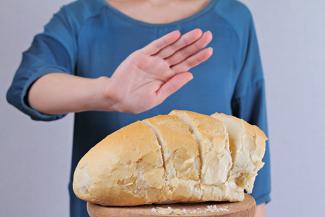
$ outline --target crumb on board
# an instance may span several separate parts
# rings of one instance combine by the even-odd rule
[[[196,214],[218,213],[223,212],[229,212],[228,206],[219,207],[215,205],[208,205],[204,208],[188,209],[184,208],[182,209],[167,207],[168,208],[162,207],[151,208],[151,212],[156,213],[163,215],[172,215],[170,214],[177,215]]]

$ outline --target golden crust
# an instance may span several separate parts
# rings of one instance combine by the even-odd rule
[[[125,203],[132,205],[145,204],[150,203],[154,200],[164,200],[163,195],[160,194],[163,187],[164,173],[163,162],[160,147],[154,134],[150,128],[141,122],[136,122],[119,130],[108,136],[91,149],[80,161],[75,171],[73,186],[75,193],[82,199],[95,203],[103,205],[125,205]],[[89,180],[85,183],[84,178],[89,176]]]
[[[200,152],[202,164],[201,173],[201,183],[208,185],[219,185],[225,183],[227,179],[229,171],[231,167],[231,157],[229,149],[229,145],[228,136],[226,129],[223,122],[209,116],[189,111],[175,110],[169,114],[176,116],[182,120],[190,126],[194,135],[195,135],[200,148]]]
[[[251,193],[253,188],[254,182],[258,171],[262,168],[264,164],[262,161],[265,151],[265,143],[267,138],[262,130],[261,130],[256,126],[252,125],[245,121],[236,117],[228,115],[221,113],[215,113],[211,115],[211,116],[225,123],[229,136],[230,143],[230,147],[232,154],[232,159],[233,167],[232,167],[228,181],[233,182],[238,186],[244,189],[249,193]]]
[[[74,173],[73,188],[76,195],[81,199],[102,205],[127,206],[156,203],[163,204],[176,202],[213,201],[238,201],[244,199],[244,189],[251,192],[257,172],[263,165],[262,159],[265,151],[266,136],[258,127],[251,125],[243,120],[227,115],[216,113],[212,117],[189,111],[179,111],[175,110],[169,115],[161,115],[141,121],[136,122],[124,127],[108,136],[91,149],[79,162]]]
[[[198,145],[191,133],[189,127],[176,117],[167,115],[160,115],[144,120],[147,125],[151,127],[156,134],[162,148],[163,153],[162,153],[166,171],[167,181],[166,189],[168,189],[166,194],[170,200],[178,201],[179,200],[198,201],[200,197],[200,191],[192,189],[199,185],[199,169],[200,165]]]

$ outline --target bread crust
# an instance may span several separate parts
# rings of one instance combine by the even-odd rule
[[[165,197],[161,192],[163,188],[164,176],[163,160],[161,154],[160,146],[155,135],[150,128],[143,123],[138,121],[119,130],[108,136],[91,149],[80,161],[74,173],[73,190],[78,197],[83,200],[102,205],[117,205],[115,206],[130,205],[149,204],[153,201],[164,201]]]
[[[236,185],[250,193],[252,192],[255,179],[257,175],[258,170],[262,168],[264,164],[262,161],[265,151],[265,143],[267,138],[263,131],[256,126],[250,124],[244,120],[239,118],[221,113],[215,113],[210,116],[223,122],[225,125],[229,134],[230,148],[232,155],[232,160],[233,164],[228,181],[235,182]]]
[[[251,192],[257,172],[263,165],[262,159],[264,155],[266,136],[258,127],[251,125],[245,121],[225,114],[217,113],[210,116],[188,111],[174,110],[168,115],[161,115],[132,123],[109,135],[96,145],[80,160],[74,173],[73,190],[79,199],[106,206],[128,206],[148,204],[164,204],[180,202],[227,201],[240,201],[244,199],[244,190]]]

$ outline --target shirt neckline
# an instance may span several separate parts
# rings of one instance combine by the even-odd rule
[[[172,22],[166,23],[157,24],[155,23],[151,23],[139,20],[128,15],[122,12],[108,3],[106,0],[101,0],[107,9],[108,9],[121,19],[134,24],[139,25],[150,27],[164,27],[173,26],[184,23],[194,20],[210,11],[219,1],[220,0],[210,0],[208,4],[203,8],[199,11],[189,16]]]

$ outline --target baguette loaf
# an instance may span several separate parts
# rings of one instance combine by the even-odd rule
[[[227,115],[216,113],[211,116],[199,114],[194,112],[174,110],[168,115],[161,115],[133,123],[109,135],[95,146],[80,160],[74,173],[73,190],[80,199],[101,205],[128,206],[147,204],[163,204],[181,202],[226,201],[241,201],[244,197],[244,190],[251,192],[257,172],[263,165],[262,159],[264,154],[266,137],[260,129],[240,119]]]

